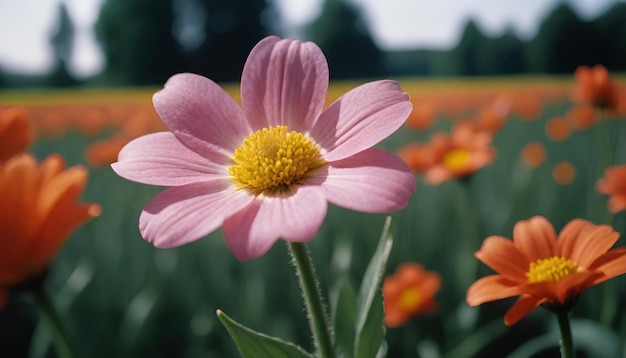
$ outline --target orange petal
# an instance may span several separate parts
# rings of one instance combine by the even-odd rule
[[[29,122],[26,110],[22,107],[10,107],[6,108],[0,108],[0,163],[4,162],[14,155],[21,153],[27,150],[33,140],[34,135]]]
[[[567,161],[562,161],[555,164],[553,168],[552,174],[553,178],[557,184],[562,185],[567,185],[571,184],[574,180],[576,176],[576,170],[572,163]]]
[[[520,252],[511,240],[505,238],[500,236],[491,236],[484,240],[483,244],[480,250],[474,254],[477,258],[495,271],[503,275],[508,276],[512,279],[519,278],[525,279],[525,274],[528,268],[529,262]]]
[[[524,164],[530,168],[535,168],[541,165],[545,160],[547,155],[544,145],[539,142],[531,142],[526,144],[523,148],[521,153]]]
[[[609,199],[608,204],[609,211],[612,213],[616,213],[626,209],[626,196],[614,196]]]
[[[551,140],[556,141],[562,141],[568,138],[571,133],[571,129],[567,121],[561,117],[554,117],[546,122],[545,130],[547,135]]]
[[[542,303],[542,300],[536,298],[532,296],[526,295],[522,295],[516,302],[507,312],[505,315],[504,320],[505,325],[510,326],[516,323],[531,312]]]
[[[440,275],[434,272],[430,272],[425,274],[423,278],[419,284],[419,290],[422,295],[424,299],[428,299],[434,296],[438,292],[441,287],[441,279]]]
[[[577,218],[572,220],[564,226],[559,235],[557,246],[557,255],[567,258],[572,258],[578,242],[578,238],[596,227],[594,224],[584,219]]]
[[[405,323],[410,317],[405,312],[398,310],[387,308],[385,312],[384,322],[387,327],[393,328],[398,327]]]
[[[585,230],[582,234],[578,236],[574,249],[570,258],[581,267],[587,267],[593,263],[600,256],[610,250],[619,238],[619,233],[615,232],[612,227],[605,225],[598,225],[593,228],[593,230]]]
[[[616,248],[599,257],[590,265],[589,269],[594,271],[603,273],[603,275],[594,281],[594,284],[598,284],[612,278],[626,273],[626,248]]]
[[[546,258],[551,256],[555,253],[556,243],[556,233],[551,223],[543,217],[536,216],[526,220],[519,221],[514,227],[513,234],[513,241],[518,250],[524,254],[529,261],[534,261],[540,258]]]
[[[481,278],[469,287],[466,296],[466,300],[469,306],[477,306],[484,303],[511,297],[521,294],[520,290],[516,283],[500,275],[492,275]]]

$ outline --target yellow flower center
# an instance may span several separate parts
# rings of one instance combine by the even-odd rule
[[[470,150],[462,149],[453,149],[446,153],[443,159],[444,165],[449,169],[457,171],[465,168],[471,156]]]
[[[293,131],[289,132],[287,126],[270,126],[257,131],[249,135],[235,151],[233,158],[234,164],[228,169],[232,179],[237,185],[238,189],[247,190],[255,195],[266,194],[270,195],[288,190],[290,186],[302,183],[307,173],[321,166],[323,162],[317,145],[301,133]]]
[[[578,266],[570,259],[559,256],[554,256],[544,259],[539,259],[531,263],[530,264],[529,271],[526,273],[529,283],[548,282],[558,282],[569,275],[578,272],[579,270]]]
[[[421,297],[420,293],[418,289],[414,287],[410,287],[403,290],[400,294],[398,300],[398,304],[402,310],[407,311],[411,311],[417,308],[421,301]]]

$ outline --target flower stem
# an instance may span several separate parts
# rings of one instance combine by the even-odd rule
[[[557,316],[560,331],[561,335],[561,358],[574,358],[575,354],[570,324],[567,310],[557,310],[555,312]]]
[[[288,242],[289,250],[296,268],[301,290],[303,294],[308,314],[309,322],[314,338],[316,347],[321,357],[326,358],[331,358],[335,357],[328,320],[325,311],[314,268],[310,259],[308,250],[303,243],[298,243]]]
[[[78,353],[69,338],[69,336],[63,325],[60,317],[52,301],[42,285],[44,284],[37,284],[31,290],[31,292],[39,309],[43,322],[51,332],[59,357],[66,358],[71,358],[78,357]]]

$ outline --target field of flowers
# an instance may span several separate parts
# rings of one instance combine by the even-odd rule
[[[553,225],[556,233],[577,217],[610,226],[622,236],[613,247],[626,247],[626,174],[622,166],[626,164],[626,82],[615,77],[616,90],[606,102],[606,93],[584,87],[584,73],[577,76],[431,80],[398,79],[414,106],[406,125],[377,146],[400,155],[414,172],[417,188],[406,209],[390,213],[393,244],[385,272],[386,348],[388,357],[551,357],[559,354],[559,327],[552,311],[538,308],[509,327],[503,319],[519,292],[501,300],[468,298],[468,288],[479,279],[495,273],[484,262],[494,262],[484,250],[480,261],[474,255],[492,234],[511,239],[518,222],[542,215]],[[48,268],[45,285],[78,352],[84,357],[236,357],[238,349],[215,313],[218,309],[247,327],[295,343],[310,352],[315,350],[287,247],[281,241],[262,257],[241,263],[226,246],[221,229],[194,243],[171,249],[158,249],[142,239],[137,224],[143,207],[164,188],[126,181],[110,169],[121,148],[134,138],[167,129],[153,107],[151,97],[159,88],[0,92],[0,116],[26,119],[35,137],[27,150],[40,161],[53,153],[61,154],[69,166],[82,165],[90,173],[80,200],[99,205],[100,213],[72,233]],[[359,213],[331,205],[316,238],[308,243],[331,319],[356,314],[352,305],[370,260],[375,252],[388,215]],[[596,286],[588,284],[569,314],[578,357],[626,357],[626,277],[620,276]],[[1,282],[10,293],[0,316],[0,357],[54,357],[53,334],[44,324],[30,296]],[[331,83],[327,104],[361,83],[356,81]],[[225,85],[229,93],[239,101],[238,85]],[[342,335],[346,327],[334,326],[335,334]],[[393,276],[401,268],[408,277]],[[595,251],[593,242],[581,250]]]

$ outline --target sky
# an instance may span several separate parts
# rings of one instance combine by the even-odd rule
[[[385,50],[393,50],[417,48],[445,49],[453,47],[459,39],[462,28],[468,17],[472,17],[486,34],[496,36],[510,26],[522,39],[529,39],[534,35],[541,20],[560,0],[349,0],[361,7],[373,37],[378,46]],[[85,77],[98,73],[103,67],[102,54],[95,40],[92,27],[97,18],[98,10],[104,0],[0,0],[0,68],[21,73],[43,73],[48,71],[52,65],[49,41],[49,36],[55,25],[59,1],[65,2],[76,30],[75,49],[70,69],[77,77]],[[320,12],[322,0],[267,0],[275,2],[290,34],[296,34],[298,29],[314,19]],[[592,19],[607,9],[615,0],[568,0],[583,19]]]

